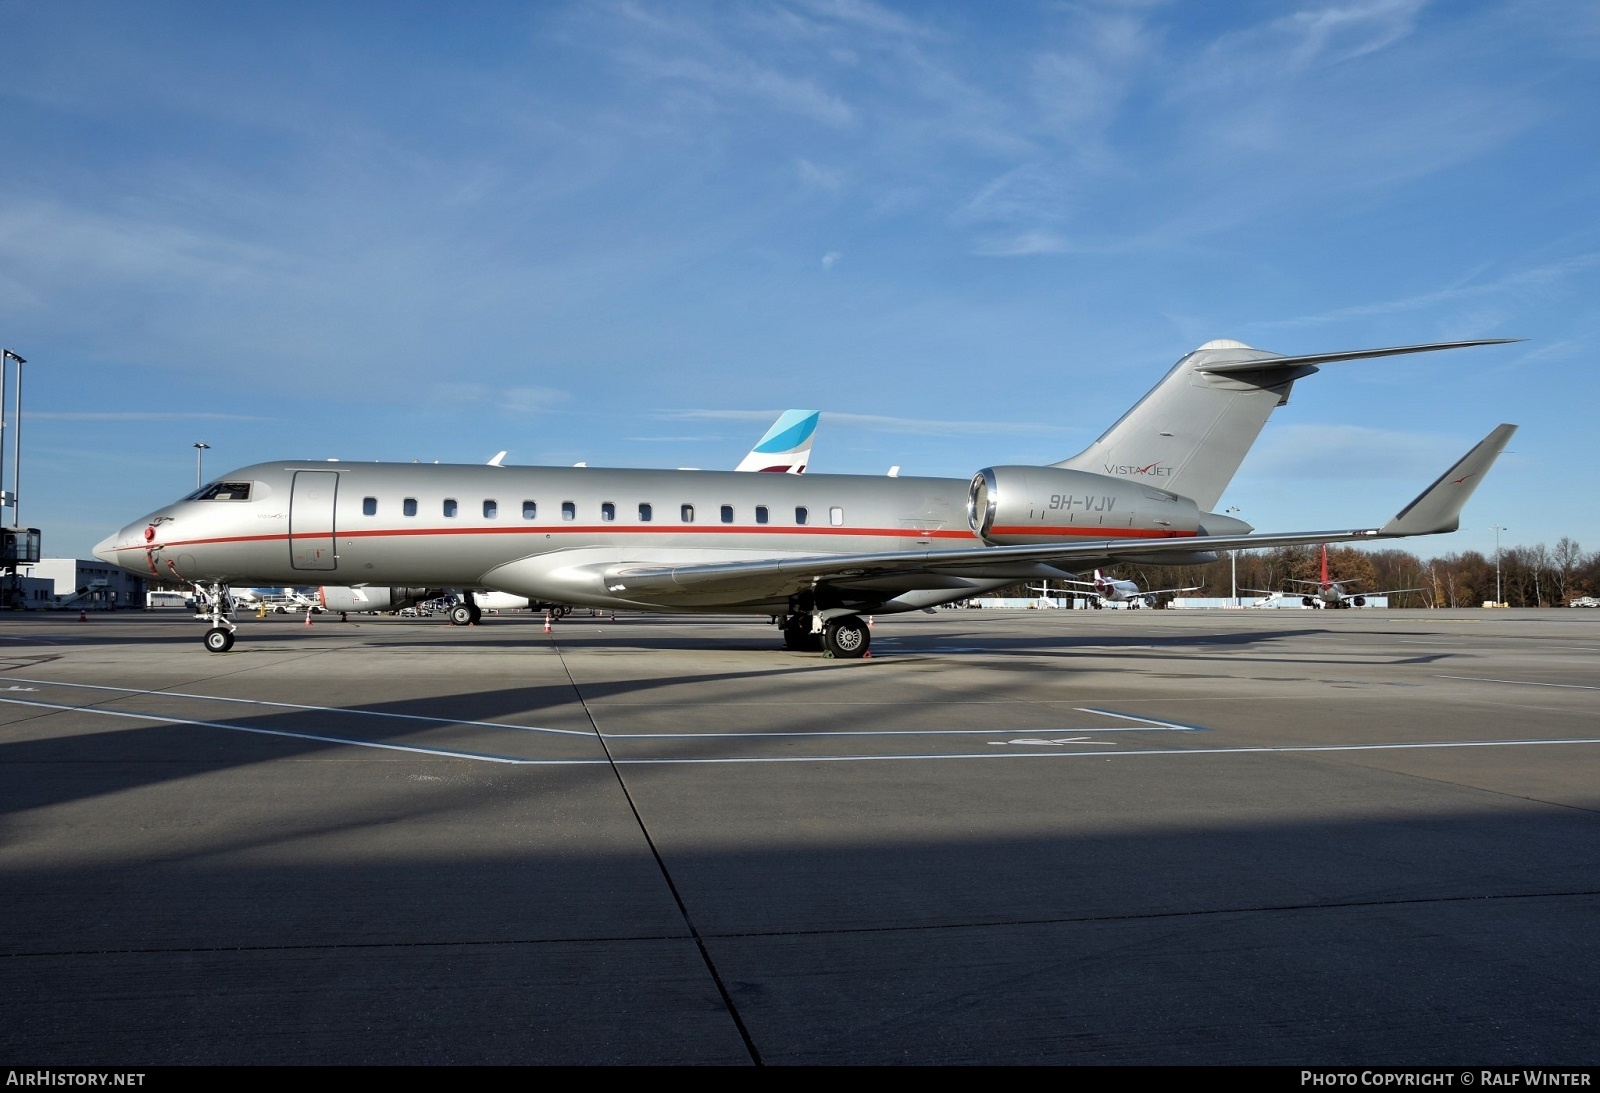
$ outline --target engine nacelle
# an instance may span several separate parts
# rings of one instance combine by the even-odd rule
[[[1352,597],[1350,601],[1353,606],[1357,608],[1365,607],[1367,602],[1364,596],[1358,596]]]
[[[399,610],[436,597],[441,591],[436,589],[401,587],[355,587],[341,586],[318,588],[318,599],[328,611],[363,612],[375,612]]]
[[[1314,598],[1310,596],[1304,596],[1302,599],[1303,606],[1313,608],[1318,606],[1318,601]]]
[[[969,524],[978,536],[992,545],[1036,544],[1083,538],[1149,538],[1155,540],[1202,535],[1202,516],[1193,500],[1143,484],[1086,472],[1052,467],[1006,466],[982,469],[971,482],[968,509]],[[1248,526],[1225,517],[1231,523],[1249,530]]]

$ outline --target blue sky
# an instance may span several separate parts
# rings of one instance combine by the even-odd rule
[[[1571,471],[1591,463],[1600,399],[1593,361],[1600,338],[1600,7],[1587,0],[1459,2],[899,4],[822,0],[758,3],[0,3],[0,342],[27,358],[21,517],[45,532],[45,553],[82,555],[107,532],[194,487],[195,441],[208,442],[207,474],[265,459],[322,458],[481,462],[508,448],[508,463],[731,467],[784,407],[823,409],[813,471],[967,476],[988,464],[1056,461],[1083,448],[1188,350],[1220,336],[1288,354],[1479,337],[1526,337],[1516,345],[1326,367],[1278,411],[1224,499],[1261,530],[1306,530],[1379,523],[1500,420],[1523,427],[1454,535],[1411,542],[1424,555],[1505,545],[1573,539],[1600,549],[1600,508]]]

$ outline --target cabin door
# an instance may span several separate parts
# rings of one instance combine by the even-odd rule
[[[289,517],[289,539],[292,569],[330,572],[336,568],[334,516],[339,473],[319,471],[299,471],[294,474]]]

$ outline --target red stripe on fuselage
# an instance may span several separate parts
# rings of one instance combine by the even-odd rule
[[[965,530],[868,529],[825,526],[774,527],[763,525],[742,526],[648,525],[601,524],[597,525],[537,525],[526,527],[471,527],[320,531],[240,536],[226,536],[172,541],[156,544],[137,544],[138,549],[154,549],[237,543],[285,541],[292,539],[361,538],[471,535],[623,535],[646,534],[697,535],[746,535],[755,534],[791,536],[827,535],[972,540],[976,536]],[[130,546],[117,549],[135,549]]]

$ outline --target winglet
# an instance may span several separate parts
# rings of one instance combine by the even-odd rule
[[[1460,512],[1518,427],[1510,424],[1501,424],[1378,531],[1379,536],[1401,536],[1457,531]]]

